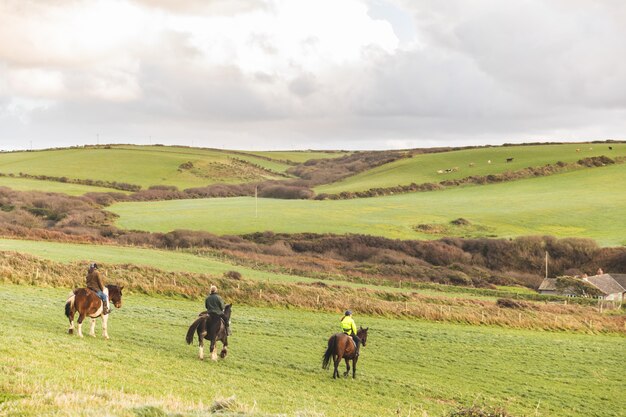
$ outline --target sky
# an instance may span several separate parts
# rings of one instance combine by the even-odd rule
[[[0,150],[33,149],[107,143],[163,144],[249,150],[310,149],[389,149],[533,142],[626,139],[626,1],[615,0],[157,0],[0,0]]]

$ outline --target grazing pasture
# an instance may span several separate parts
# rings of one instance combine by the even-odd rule
[[[82,262],[84,267],[91,261],[113,265],[131,264],[139,266],[146,266],[170,272],[185,272],[206,274],[220,276],[229,271],[239,271],[246,280],[263,281],[271,283],[318,283],[321,279],[297,275],[267,271],[230,263],[225,259],[205,254],[201,255],[180,251],[172,251],[133,247],[125,247],[110,245],[79,244],[15,239],[0,239],[0,251],[9,251],[28,254],[41,258],[66,264]],[[486,289],[467,288],[431,283],[416,283],[399,287],[382,284],[378,285],[357,283],[343,280],[336,275],[332,279],[332,284],[349,287],[376,289],[388,292],[410,292],[440,297],[479,299],[494,301],[498,298],[507,295],[512,296],[516,294],[536,294],[536,292],[524,287],[500,287],[497,292]]]
[[[92,192],[109,192],[113,191],[127,194],[127,192],[119,190],[114,190],[107,188],[101,187],[51,181],[14,177],[4,177],[0,176],[0,186],[8,187],[15,190],[22,191],[36,191],[60,193],[75,196],[83,195]]]
[[[402,159],[364,172],[334,183],[319,186],[314,189],[318,193],[339,193],[343,191],[364,191],[372,188],[425,183],[462,178],[478,175],[486,175],[555,163],[559,161],[568,163],[577,161],[582,158],[605,155],[612,158],[626,155],[626,143],[612,144],[613,149],[608,149],[608,144],[594,144],[591,151],[588,146],[584,146],[580,152],[576,152],[576,148],[581,148],[581,144],[575,144],[522,146],[492,147],[426,154],[419,154],[407,159]],[[508,158],[514,159],[507,163]]]
[[[622,393],[626,383],[623,360],[624,336],[540,332],[369,317],[354,313],[357,324],[370,327],[368,342],[359,361],[356,379],[331,379],[331,372],[320,369],[327,338],[338,329],[339,315],[286,309],[256,308],[234,305],[228,359],[215,362],[197,360],[197,346],[185,345],[185,332],[203,303],[125,293],[123,307],[113,312],[109,320],[109,339],[69,336],[62,306],[69,290],[1,284],[0,293],[0,415],[38,416],[42,414],[152,416],[173,415],[190,416],[205,415],[222,405],[226,413],[245,415],[358,416],[442,416],[459,406],[478,404],[504,407],[514,416],[623,416]]]
[[[623,186],[626,182],[626,164],[576,171],[545,177],[532,178],[511,182],[375,198],[333,201],[306,201],[258,199],[258,218],[254,198],[240,198],[162,201],[146,203],[118,203],[108,209],[120,216],[116,224],[121,228],[165,232],[177,229],[205,230],[218,234],[239,234],[270,230],[275,232],[360,233],[407,239],[438,238],[444,235],[471,237],[506,237],[528,235],[552,235],[558,237],[589,237],[606,246],[626,244],[626,223],[622,220],[626,207],[626,194]],[[419,224],[440,225],[443,235],[416,229]],[[469,226],[450,226],[450,222],[462,217],[470,222]]]
[[[145,188],[154,185],[173,185],[181,189],[202,186],[218,182],[231,183],[239,183],[269,179],[285,179],[278,174],[285,171],[289,165],[241,153],[216,150],[176,147],[112,145],[109,149],[102,147],[77,148],[27,152],[0,153],[0,172],[17,174],[23,172],[32,175],[40,175],[121,182],[139,185]],[[189,161],[193,164],[185,166]]]
[[[353,152],[337,151],[245,151],[245,154],[261,156],[277,160],[289,161],[295,163],[302,163],[312,159],[325,159],[336,158],[350,154]]]

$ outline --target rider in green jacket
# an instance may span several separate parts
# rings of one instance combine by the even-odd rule
[[[211,285],[210,290],[210,295],[206,298],[205,302],[205,306],[208,314],[214,314],[220,316],[225,325],[225,329],[228,335],[230,335],[230,330],[228,320],[224,317],[224,313],[225,303],[221,297],[217,293],[217,288],[215,285]]]

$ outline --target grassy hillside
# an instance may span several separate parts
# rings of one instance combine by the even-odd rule
[[[117,265],[126,264],[155,268],[165,271],[198,273],[220,276],[229,271],[239,271],[244,279],[262,281],[272,283],[319,283],[321,279],[291,274],[286,274],[256,269],[231,263],[227,260],[205,255],[196,255],[186,252],[106,245],[80,244],[14,239],[0,239],[0,251],[8,251],[22,253],[65,264],[83,263],[83,267],[89,263],[95,261],[101,264]],[[496,291],[467,288],[436,284],[419,284],[399,286],[363,284],[344,280],[335,275],[332,279],[332,285],[354,288],[364,288],[394,292],[406,292],[441,297],[488,300],[494,301],[498,298],[506,295],[510,296],[528,294],[535,295],[535,291],[522,287],[501,287]]]
[[[108,192],[112,191],[126,193],[125,191],[117,190],[113,190],[106,188],[100,187],[50,181],[11,177],[4,177],[0,176],[0,186],[8,187],[15,190],[22,191],[36,191],[62,193],[75,196],[81,195],[92,192]]]
[[[351,152],[337,151],[329,151],[325,152],[321,151],[246,151],[247,154],[253,155],[257,155],[278,160],[284,160],[296,163],[302,163],[311,159],[320,159],[337,158],[348,154]]]
[[[461,188],[433,192],[408,194],[379,198],[337,201],[297,201],[258,199],[258,217],[255,217],[255,202],[253,198],[242,198],[166,201],[147,203],[122,203],[111,206],[110,210],[119,215],[118,227],[154,231],[168,231],[176,229],[207,230],[217,234],[238,234],[270,230],[275,232],[362,233],[398,238],[437,238],[443,235],[460,236],[496,236],[501,237],[544,234],[560,237],[587,237],[595,239],[602,245],[626,245],[626,224],[622,221],[626,207],[626,196],[623,185],[626,181],[626,164],[505,183]],[[468,226],[453,226],[450,221],[463,217],[472,223]],[[418,232],[413,228],[420,224],[433,225],[432,229]]]
[[[462,178],[475,175],[486,175],[555,163],[559,161],[566,162],[574,162],[582,158],[603,155],[613,157],[626,155],[626,144],[582,144],[494,147],[429,154],[416,155],[409,159],[402,159],[364,172],[335,183],[320,186],[315,188],[316,193],[338,193],[342,191],[361,191],[379,187],[389,187],[413,183],[417,184]],[[440,174],[436,171],[457,168],[454,172]],[[514,157],[512,162],[507,163],[505,159]],[[580,152],[575,151],[580,148]],[[609,150],[610,145],[613,149]]]
[[[100,415],[104,412],[122,416],[207,415],[215,400],[236,396],[228,412],[250,415],[281,414],[307,416],[345,416],[347,411],[353,416],[398,415],[441,416],[460,405],[484,404],[504,407],[515,416],[622,416],[621,394],[624,384],[623,337],[514,330],[356,316],[357,323],[370,327],[370,336],[358,366],[358,378],[332,381],[330,371],[321,370],[321,358],[328,336],[337,330],[339,317],[334,314],[234,305],[228,359],[215,363],[197,360],[197,347],[184,344],[184,334],[200,309],[202,303],[125,294],[123,308],[113,312],[109,321],[110,342],[102,340],[98,323],[97,338],[80,339],[66,334],[67,323],[61,312],[68,290],[4,285],[0,286],[0,415]]]
[[[174,147],[146,146],[111,146],[110,150],[104,147],[78,148],[31,152],[0,153],[0,172],[17,174],[23,172],[28,174],[122,182],[140,185],[144,187],[161,184],[177,186],[181,189],[200,186],[218,182],[235,183],[284,178],[270,172],[284,172],[290,165],[251,156],[224,151]],[[192,161],[193,166],[179,171],[179,165]]]

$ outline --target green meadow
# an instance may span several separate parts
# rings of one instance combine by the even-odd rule
[[[197,347],[185,345],[184,337],[188,326],[195,318],[203,303],[125,293],[122,308],[113,312],[109,320],[110,341],[102,340],[99,321],[96,330],[97,338],[80,338],[66,334],[68,324],[62,312],[68,290],[0,284],[0,415],[21,416],[61,415],[178,416],[210,415],[214,401],[231,398],[231,405],[219,415],[375,416],[444,416],[457,407],[476,404],[506,408],[513,416],[623,416],[622,394],[626,381],[623,359],[624,340],[622,336],[540,332],[380,318],[356,315],[357,324],[369,327],[369,337],[357,367],[357,379],[331,379],[331,371],[321,369],[321,359],[328,337],[338,330],[338,315],[318,312],[234,306],[228,358],[215,362],[197,360]],[[87,322],[82,329],[88,334]]]
[[[612,158],[626,155],[626,143],[608,144],[573,143],[575,144],[493,147],[416,155],[408,159],[403,159],[366,171],[331,184],[322,185],[315,188],[316,193],[338,193],[342,191],[364,191],[372,188],[435,182],[478,175],[486,175],[518,170],[528,167],[536,167],[555,163],[559,161],[570,163],[588,157],[605,155]],[[436,171],[457,168],[455,172],[440,174]],[[507,163],[505,159],[514,157],[512,162]]]
[[[312,159],[327,159],[336,158],[350,154],[352,152],[338,151],[329,151],[325,152],[321,151],[244,151],[248,154],[253,155],[257,155],[278,160],[284,160],[296,163],[302,163]]]
[[[0,186],[8,187],[15,190],[22,191],[35,191],[61,193],[74,196],[77,196],[92,192],[108,192],[113,191],[127,194],[127,192],[118,190],[112,190],[108,188],[75,184],[25,178],[13,177],[0,177]]]
[[[281,173],[287,169],[289,165],[256,157],[246,154],[217,150],[177,147],[114,145],[108,149],[104,147],[77,148],[28,152],[0,153],[0,172],[17,174],[21,172],[33,175],[42,175],[73,178],[123,182],[140,185],[145,188],[154,185],[173,185],[181,189],[202,186],[218,182],[233,183],[247,182],[252,180],[279,179],[284,178],[265,170]],[[192,161],[193,168],[179,170],[179,165]],[[252,165],[238,163],[235,159],[261,166],[263,170]]]
[[[82,263],[86,265],[91,262],[113,265],[130,264],[140,266],[148,266],[165,271],[199,273],[220,276],[225,272],[234,270],[240,272],[245,279],[270,282],[310,283],[319,282],[321,279],[268,271],[231,263],[224,259],[207,255],[197,255],[189,252],[161,250],[136,247],[126,247],[111,245],[80,244],[14,239],[0,239],[0,251],[9,251],[28,254],[45,259],[63,263]],[[400,287],[384,285],[363,284],[344,280],[339,277],[333,277],[332,284],[349,287],[375,289],[394,292],[410,292],[445,297],[495,300],[503,294],[497,293],[491,295],[489,290],[481,289],[474,292],[472,289],[436,284],[423,285],[423,288]],[[523,287],[503,287],[497,289],[512,294],[535,293]],[[107,278],[114,282],[125,277],[112,276]]]
[[[314,279],[292,275],[272,273],[232,264],[219,259],[206,256],[200,256],[185,252],[107,245],[61,243],[57,242],[10,239],[0,239],[0,251],[12,251],[31,254],[42,258],[64,263],[82,262],[86,265],[90,262],[96,261],[100,263],[144,265],[168,271],[187,272],[220,275],[227,271],[238,270],[246,279],[261,280],[270,280],[278,282],[314,282]]]
[[[117,225],[122,228],[164,232],[179,229],[205,230],[218,234],[238,234],[270,230],[275,232],[360,233],[407,239],[430,239],[444,236],[487,237],[509,237],[525,235],[553,235],[557,237],[584,237],[596,239],[601,245],[626,245],[626,224],[623,220],[626,209],[626,194],[623,187],[626,182],[626,164],[581,170],[555,175],[495,184],[454,188],[441,191],[406,194],[376,198],[329,201],[255,199],[246,197],[238,198],[166,201],[143,203],[121,203],[110,206],[109,210],[119,215]],[[432,234],[416,231],[414,227],[420,224],[440,225],[444,233]],[[451,226],[450,221],[463,217],[472,223],[468,226]]]

